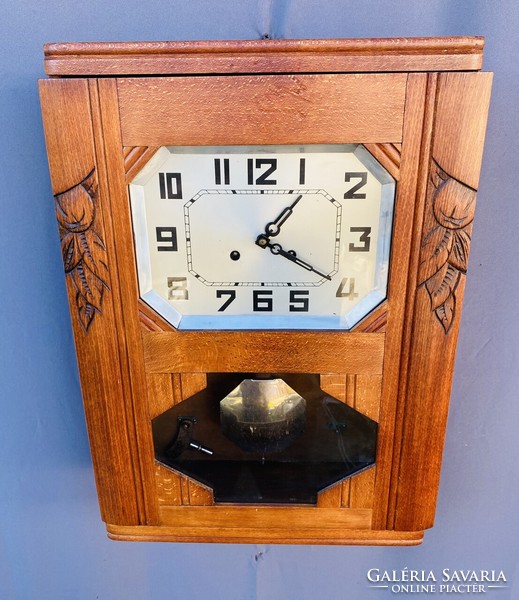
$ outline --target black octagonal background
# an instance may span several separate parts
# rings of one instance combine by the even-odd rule
[[[246,378],[254,378],[256,374],[208,374],[208,387],[153,419],[153,433],[156,460],[166,466],[182,473],[212,488],[216,502],[316,504],[318,492],[375,464],[377,423],[319,389],[318,375],[276,374],[306,400],[306,418],[305,431],[283,452],[264,453],[246,452],[225,436],[221,430],[219,402]],[[182,439],[191,438],[212,451],[211,455],[188,447],[185,443],[175,445],[184,417],[194,424],[180,434]],[[183,448],[179,455],[179,445]]]

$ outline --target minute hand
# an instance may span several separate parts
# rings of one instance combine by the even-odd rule
[[[309,271],[311,271],[331,281],[331,277],[319,271],[305,261],[297,257],[296,253],[292,251],[285,251],[279,243],[271,244],[266,236],[259,235],[256,241],[256,244],[263,248],[269,248],[272,254],[281,256]]]

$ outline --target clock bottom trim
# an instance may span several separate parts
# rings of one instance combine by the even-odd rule
[[[325,531],[317,528],[293,530],[283,529],[256,529],[236,527],[202,527],[195,530],[191,527],[157,526],[126,526],[106,524],[108,538],[117,541],[166,542],[220,543],[250,543],[322,545],[362,545],[385,546],[414,546],[423,543],[424,531],[367,530],[363,529],[332,529]]]

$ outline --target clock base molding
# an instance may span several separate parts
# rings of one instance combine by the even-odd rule
[[[45,46],[46,79],[39,81],[42,112],[83,399],[102,519],[112,540],[296,544],[419,545],[434,522],[448,412],[492,78],[481,71],[484,39],[476,37],[342,40],[292,40],[55,44]],[[267,376],[292,388],[272,398],[262,391],[246,398],[247,380],[259,389]],[[326,477],[339,465],[339,475],[312,486],[311,498],[299,492],[314,472],[313,457]],[[244,438],[266,424],[274,444],[257,451],[262,432],[245,448]],[[355,411],[376,428],[376,436],[354,436]],[[323,395],[306,397],[294,382],[299,377],[313,378]],[[165,412],[171,416],[164,440],[154,425]],[[219,396],[219,377],[240,380]],[[207,413],[186,412],[207,395]],[[298,425],[282,434],[290,414]],[[245,456],[227,452],[233,443]],[[235,428],[223,422],[237,415]]]
[[[296,531],[291,527],[265,527],[261,528],[220,526],[206,527],[197,525],[196,530],[189,526],[170,524],[154,526],[123,526],[107,524],[107,534],[110,539],[118,541],[145,542],[166,542],[264,544],[267,539],[269,544],[340,545],[386,546],[414,546],[422,544],[424,539],[424,531],[401,531],[360,529],[343,527],[324,529],[320,527],[302,528]],[[286,523],[286,517],[282,518]]]

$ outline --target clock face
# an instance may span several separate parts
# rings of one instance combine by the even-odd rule
[[[386,297],[387,280],[395,184],[394,180],[362,145],[303,146],[275,146],[161,147],[130,185],[130,193],[141,298],[173,325],[181,329],[350,329]]]

